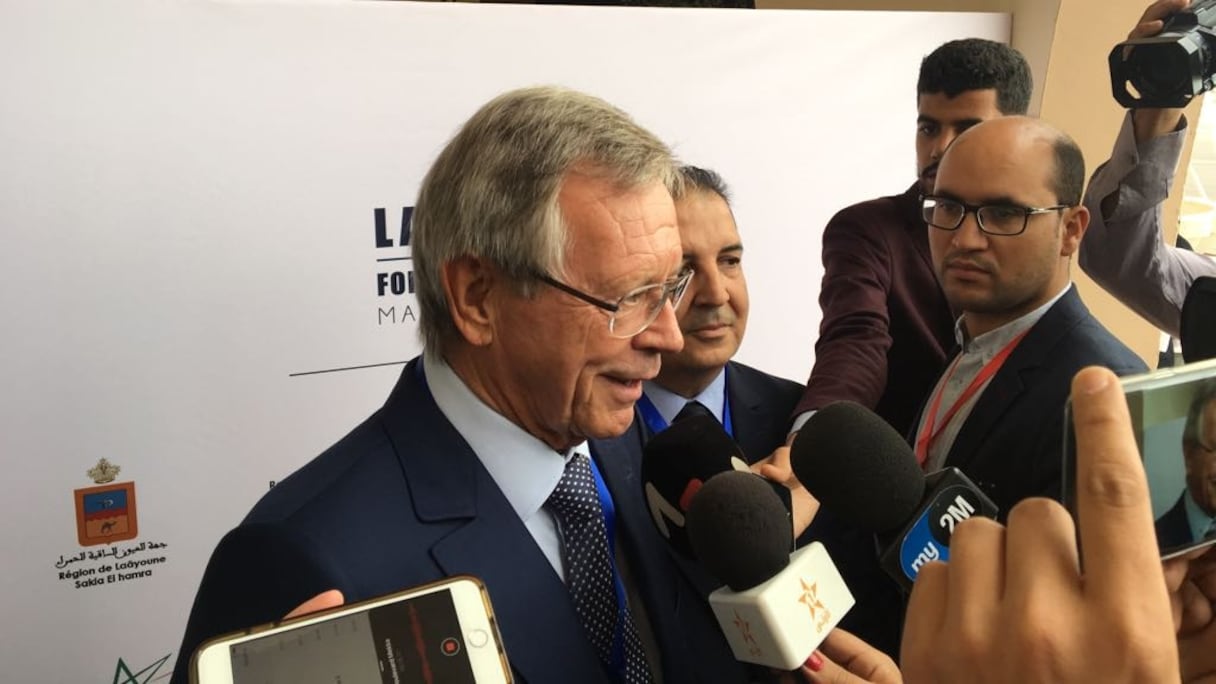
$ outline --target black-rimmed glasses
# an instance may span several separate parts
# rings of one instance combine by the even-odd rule
[[[1004,236],[1015,236],[1025,231],[1030,216],[1040,214],[1058,212],[1069,208],[1073,205],[1061,204],[1049,207],[1030,207],[1012,204],[973,205],[944,197],[930,195],[921,197],[923,219],[930,225],[941,230],[953,231],[960,227],[967,213],[974,213],[980,230],[986,234]]]
[[[614,304],[597,298],[544,274],[536,274],[536,278],[546,284],[607,312],[609,316],[608,326],[610,334],[619,338],[630,338],[642,332],[656,320],[668,299],[674,308],[678,306],[694,273],[691,268],[686,268],[666,282],[643,286],[629,291]]]

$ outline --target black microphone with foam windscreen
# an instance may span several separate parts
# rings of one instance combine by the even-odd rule
[[[855,602],[823,545],[815,541],[790,554],[788,510],[767,480],[749,472],[732,471],[716,474],[702,486],[687,512],[688,539],[701,564],[727,586],[710,593],[709,603],[736,659],[791,671],[802,665]]]
[[[677,421],[652,437],[644,446],[641,470],[645,498],[655,526],[676,550],[687,557],[695,559],[685,530],[685,519],[691,503],[705,482],[715,475],[727,471],[748,471],[749,467],[742,450],[712,415],[692,415]],[[790,492],[782,485],[773,482],[772,489],[785,506],[785,553],[789,552],[793,541],[790,517]]]
[[[877,535],[880,563],[886,572],[905,588],[910,588],[921,567],[932,560],[948,560],[950,536],[959,522],[973,516],[997,518],[997,506],[965,475],[956,468],[947,468],[925,476],[906,440],[879,416],[855,402],[836,402],[819,409],[802,427],[791,446],[791,465],[797,479],[828,510],[857,527]]]

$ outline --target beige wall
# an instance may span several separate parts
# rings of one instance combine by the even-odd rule
[[[1112,46],[1123,39],[1149,4],[1148,0],[757,0],[758,9],[795,9],[901,10],[1010,12],[1013,17],[1012,44],[1026,55],[1035,76],[1036,90],[1031,110],[1072,135],[1082,148],[1090,171],[1107,158],[1123,117],[1123,111],[1112,98],[1106,58]],[[1076,267],[1073,275],[1086,302],[1104,324],[1155,368],[1159,333],[1096,286]],[[1166,226],[1175,226],[1184,175],[1180,173],[1166,208]],[[1200,102],[1196,102],[1187,118],[1196,122]],[[1189,157],[1189,143],[1183,166]],[[1175,231],[1167,230],[1169,240]]]

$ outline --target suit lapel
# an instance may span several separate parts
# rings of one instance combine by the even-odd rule
[[[447,575],[468,574],[481,578],[489,588],[496,616],[503,633],[508,659],[523,681],[553,680],[555,676],[569,681],[588,682],[605,682],[605,674],[569,598],[568,591],[522,524],[503,500],[503,506],[489,505],[479,497],[479,514],[432,547],[432,556]]]
[[[607,440],[593,440],[591,444],[593,457],[612,496],[617,515],[618,543],[624,543],[631,563],[631,570],[637,579],[650,578],[657,584],[649,587],[647,582],[637,582],[645,600],[649,604],[674,613],[678,605],[678,596],[671,573],[657,568],[667,566],[655,564],[654,549],[668,546],[664,540],[658,539],[662,546],[641,543],[659,537],[644,499],[640,470],[642,444],[640,431],[646,429],[636,419],[632,428],[619,438]]]
[[[684,637],[685,625],[681,624],[681,611],[690,597],[684,596],[678,576],[670,560],[683,561],[658,534],[645,503],[640,475],[641,431],[645,429],[635,420],[634,427],[617,439],[592,441],[592,453],[613,499],[617,513],[618,532],[617,540],[625,554],[633,586],[645,605],[645,613],[662,658],[662,668],[668,677],[688,677],[695,664],[684,659],[691,652]]]
[[[759,453],[767,450],[760,438],[773,433],[774,428],[767,419],[762,410],[765,398],[737,369],[733,362],[729,362],[726,367],[727,381],[727,400],[730,406],[734,438],[742,450],[747,461],[752,462],[768,457],[769,453]]]
[[[385,426],[399,455],[408,451],[410,458],[399,459],[410,488],[417,519],[432,523],[449,521],[459,525],[431,547],[431,556],[445,575],[469,574],[481,579],[488,588],[510,662],[522,681],[551,681],[556,678],[582,682],[607,681],[595,652],[585,635],[566,588],[526,528],[471,449],[440,412],[416,369],[416,360],[408,366],[385,406]]]

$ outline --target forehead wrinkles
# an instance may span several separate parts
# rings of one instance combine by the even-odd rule
[[[652,280],[674,269],[682,259],[674,207],[662,186],[657,184],[633,190],[605,192],[584,196],[568,204],[565,220],[572,229],[568,231],[568,256],[580,261],[600,263],[603,274],[612,282],[628,280]]]

